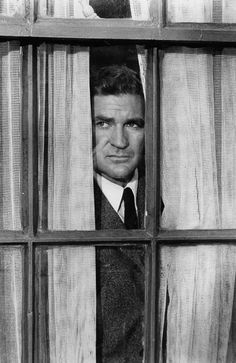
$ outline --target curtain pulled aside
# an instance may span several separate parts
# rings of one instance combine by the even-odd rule
[[[89,230],[94,229],[93,174],[92,153],[92,138],[89,84],[89,55],[88,48],[82,48],[78,46],[54,45],[43,45],[39,49],[38,53],[39,71],[38,75],[39,83],[39,182],[39,225],[40,229],[59,230]],[[48,298],[49,352],[50,362],[60,363],[69,362],[95,362],[96,334],[96,301],[95,270],[95,247],[53,247],[47,251]]]
[[[22,96],[21,92],[22,66],[22,56],[20,44],[17,42],[1,42],[0,45],[0,146],[0,230],[12,230],[16,231],[22,229],[21,220],[21,201],[22,157],[21,112]],[[0,297],[0,361],[8,363],[13,362],[21,362],[22,358],[23,302],[22,304],[23,288],[23,252],[22,248],[2,247],[0,249],[0,284],[1,288]]]
[[[236,49],[225,49],[221,52],[212,53],[203,49],[171,48],[163,54],[161,65],[162,79],[161,89],[162,139],[162,196],[165,206],[161,223],[162,229],[216,229],[236,227],[236,175],[235,166],[236,152],[235,111],[236,95],[235,91],[236,77]],[[160,322],[160,339],[162,343],[162,355],[159,361],[176,362],[199,362],[203,363],[216,362],[236,362],[235,325],[235,299],[236,245],[209,245],[196,246],[162,247],[160,274],[161,274],[159,314]]]

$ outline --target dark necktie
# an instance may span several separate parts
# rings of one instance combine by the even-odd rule
[[[137,229],[138,227],[138,221],[136,212],[135,208],[134,197],[132,190],[128,187],[126,188],[125,188],[123,193],[124,207],[124,223],[127,229]]]

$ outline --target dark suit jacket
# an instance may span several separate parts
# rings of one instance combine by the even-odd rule
[[[98,292],[97,301],[97,350],[98,362],[107,363],[141,363],[143,355],[143,331],[142,327],[144,322],[144,248],[107,247],[97,248],[97,288]],[[96,222],[96,229],[125,229],[125,226],[115,211],[105,197],[98,186],[95,181],[95,200]],[[145,178],[141,177],[139,181],[137,195],[138,216],[140,228],[144,228],[145,190]]]

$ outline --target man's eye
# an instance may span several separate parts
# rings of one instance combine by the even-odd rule
[[[96,127],[101,128],[108,128],[109,127],[109,123],[104,121],[97,121],[96,123]]]
[[[132,122],[128,122],[126,125],[126,126],[131,128],[135,128],[139,129],[137,128],[142,128],[144,127],[143,123],[134,121],[130,121]]]

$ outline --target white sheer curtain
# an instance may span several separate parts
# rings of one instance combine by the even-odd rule
[[[163,229],[206,229],[235,228],[236,181],[235,164],[236,153],[235,110],[236,54],[235,49],[224,49],[221,54],[214,55],[202,49],[172,48],[164,52],[161,66],[162,78],[161,92],[162,124],[162,196],[165,206],[161,223]],[[234,298],[236,249],[234,245],[214,245],[167,247],[161,249],[160,326],[160,338],[166,339],[166,362],[234,362],[236,358],[235,353],[235,342],[232,337],[235,333],[233,314],[235,310]],[[167,329],[163,329],[165,318]]]
[[[42,45],[39,50],[39,92],[40,96],[39,109],[39,190],[40,194],[39,203],[40,213],[39,224],[42,229],[48,227],[49,230],[90,230],[95,228],[94,219],[92,148],[92,137],[89,84],[89,49],[77,46],[55,45],[50,46]],[[48,250],[48,290],[49,326],[49,350],[50,362],[60,363],[69,362],[73,363],[84,362],[92,363],[96,361],[96,322],[95,247],[55,247]],[[52,15],[58,17],[81,16],[80,2],[76,1],[54,1]],[[47,3],[41,2],[40,7]]]
[[[192,0],[168,0],[167,5],[167,19],[172,22],[212,22],[213,16],[213,4],[214,0],[200,0],[196,1]]]
[[[193,363],[207,363],[224,362],[231,363],[235,362],[235,340],[231,338],[235,336],[234,323],[232,316],[235,306],[234,295],[236,250],[235,246],[217,245],[210,246],[165,247],[161,249],[161,268],[160,305],[159,311],[160,315],[160,338],[163,342],[166,334],[166,360],[160,357],[160,362]],[[164,319],[166,319],[166,331],[164,327]]]
[[[0,229],[17,230],[21,230],[21,162],[22,154],[21,150],[22,146],[21,125],[21,50],[19,44],[14,42],[5,42],[0,44],[0,101],[1,105],[0,122],[1,137],[0,142],[1,151],[0,164]]]
[[[162,64],[162,77],[163,83],[161,97],[162,101],[162,185],[165,208],[162,218],[162,227],[172,229],[220,228],[220,226],[215,145],[214,118],[213,56],[201,50],[182,49],[178,50],[172,50],[165,52]]]
[[[222,21],[226,23],[229,22],[229,23],[231,22],[235,23],[236,19],[236,2],[233,0],[222,0]]]
[[[130,0],[130,6],[132,19],[137,20],[149,20],[150,18],[150,11],[151,1],[149,0]],[[143,87],[144,95],[146,95],[146,82],[147,60],[147,50],[142,46],[136,46],[137,50],[137,55],[139,64],[140,76],[142,83]]]
[[[21,89],[22,72],[21,74],[22,59],[21,48],[19,42],[1,42],[0,47],[0,150],[0,230],[22,230],[21,219],[21,184],[22,160],[21,109],[22,100]],[[1,361],[7,362],[21,362],[22,356],[22,323],[23,319],[22,312],[23,306],[22,302],[23,288],[23,255],[22,248],[0,247],[0,278],[1,282],[0,305],[0,353]]]
[[[0,301],[0,361],[6,363],[22,363],[22,344],[23,318],[22,314],[23,310],[23,268],[24,264],[23,257],[23,248],[1,247],[0,250],[0,287],[1,285]]]
[[[57,45],[47,46],[43,45],[39,50],[40,70],[40,103],[39,114],[40,118],[39,129],[39,145],[40,151],[39,155],[40,201],[40,229],[47,213],[47,224],[49,230],[84,230],[94,229],[93,181],[92,176],[92,132],[89,89],[89,56],[88,49],[75,46]],[[45,175],[48,176],[47,192],[45,194]],[[44,149],[47,141],[48,150]],[[45,162],[45,154],[47,158],[47,166]],[[45,88],[48,81],[48,89]],[[48,96],[46,100],[46,91]],[[47,132],[47,140],[45,134]]]
[[[40,97],[39,120],[39,165],[40,217],[39,224],[42,229],[47,225],[49,230],[89,230],[94,228],[93,176],[91,119],[89,87],[89,56],[88,49],[75,46],[56,45],[48,46],[42,45],[39,51],[39,91]],[[95,362],[96,324],[95,251],[94,247],[56,247],[48,250],[48,285],[50,362]],[[48,218],[45,223],[45,212]]]
[[[200,0],[196,1],[192,0],[168,0],[167,5],[167,17],[168,21],[173,22],[206,22],[229,23],[236,23],[236,5],[235,0]]]
[[[16,16],[23,15],[25,11],[25,0],[0,0],[0,14],[10,16]]]

